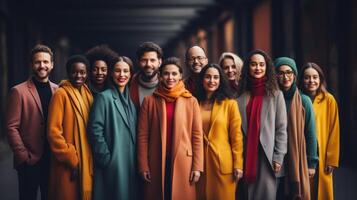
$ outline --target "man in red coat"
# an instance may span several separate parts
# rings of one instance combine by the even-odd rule
[[[140,106],[143,101],[144,97],[150,95],[154,92],[158,85],[159,81],[158,77],[159,67],[161,66],[163,53],[160,46],[152,42],[143,42],[139,47],[136,53],[138,61],[139,68],[139,72],[135,74],[132,78],[130,85],[130,95],[135,106],[138,112],[140,110]]]
[[[49,81],[49,75],[53,67],[53,54],[50,48],[44,45],[36,45],[31,51],[31,60],[30,65],[32,69],[32,76],[26,81],[15,86],[10,90],[8,98],[5,129],[8,137],[9,144],[14,154],[14,166],[17,171],[18,175],[19,194],[20,200],[36,200],[38,188],[40,187],[41,195],[41,199],[47,199],[50,152],[49,146],[46,138],[46,125],[48,110],[48,106],[52,95],[57,87],[57,85]]]
[[[188,48],[185,54],[185,62],[188,69],[188,75],[186,79],[185,80],[185,85],[188,90],[196,96],[196,92],[198,76],[204,66],[208,64],[208,59],[206,55],[206,51],[201,47],[196,45]]]

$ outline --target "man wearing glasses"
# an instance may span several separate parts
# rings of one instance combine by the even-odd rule
[[[189,48],[188,48],[185,55],[185,62],[188,69],[188,75],[185,81],[186,90],[187,89],[195,95],[196,93],[197,84],[198,76],[202,69],[208,62],[208,58],[206,57],[206,53],[204,49],[202,47],[198,46],[193,46]]]

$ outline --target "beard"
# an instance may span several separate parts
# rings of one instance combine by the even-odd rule
[[[50,71],[41,72],[40,70],[33,70],[33,74],[37,80],[44,80],[48,78],[50,73]]]
[[[147,82],[151,81],[158,73],[159,71],[158,69],[154,71],[153,70],[152,74],[149,75],[145,74],[142,70],[141,73],[141,77],[143,81]]]

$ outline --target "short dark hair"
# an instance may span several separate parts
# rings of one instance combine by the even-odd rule
[[[242,69],[241,78],[239,81],[238,88],[238,94],[239,96],[244,93],[244,92],[249,91],[251,92],[252,88],[251,89],[251,84],[249,76],[249,71],[251,59],[252,56],[258,54],[264,57],[266,64],[266,71],[265,75],[267,79],[265,83],[265,91],[266,95],[270,96],[274,96],[276,91],[280,90],[279,89],[278,84],[276,79],[275,70],[273,63],[270,57],[267,53],[262,50],[258,49],[257,49],[250,52],[244,61],[244,64]]]
[[[165,67],[168,65],[172,64],[177,66],[179,70],[179,71],[182,75],[183,71],[181,64],[180,59],[176,57],[168,57],[170,58],[166,58],[163,62],[160,68],[159,69],[160,74],[162,74]]]
[[[198,84],[198,88],[195,95],[197,99],[201,102],[205,100],[206,98],[206,92],[203,86],[203,80],[206,72],[209,68],[213,68],[218,70],[220,78],[220,83],[218,89],[213,93],[212,97],[212,101],[217,99],[218,103],[219,103],[225,99],[233,99],[234,95],[230,88],[228,81],[223,71],[219,65],[215,63],[209,63],[203,67],[199,75]]]
[[[44,53],[48,53],[50,55],[52,63],[54,60],[53,53],[51,49],[47,46],[42,44],[37,44],[37,46],[36,44],[32,50],[31,48],[30,54],[31,58],[31,62],[33,62],[33,58],[35,54],[42,52]]]
[[[163,56],[163,52],[160,46],[153,42],[148,41],[150,42],[145,42],[140,45],[136,52],[137,58],[140,59],[143,55],[144,53],[148,52],[152,52],[152,51],[157,53],[157,56],[160,60]]]
[[[104,61],[107,65],[108,67],[113,64],[119,55],[108,46],[108,45],[103,44],[94,47],[88,50],[85,55],[87,58],[90,64],[89,68],[92,69],[93,67],[94,62],[100,60]]]
[[[85,64],[87,71],[88,73],[89,62],[85,56],[81,55],[74,55],[70,57],[69,57],[66,63],[66,67],[67,75],[69,76],[70,74],[74,63],[81,63]]]
[[[190,47],[186,49],[185,56],[185,58],[186,62],[189,58],[188,57],[188,53],[190,49],[197,46],[198,47],[202,49],[206,56],[207,56],[206,50],[202,47],[196,44],[195,45],[189,46]]]

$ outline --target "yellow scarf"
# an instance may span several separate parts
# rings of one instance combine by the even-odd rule
[[[158,88],[154,91],[154,95],[159,96],[165,99],[165,101],[169,102],[173,102],[180,96],[185,97],[187,98],[192,96],[192,94],[187,90],[186,89],[184,84],[182,80],[180,80],[178,84],[174,87],[170,89],[166,88],[162,82],[160,83]]]
[[[92,153],[87,139],[86,128],[88,120],[90,108],[93,102],[93,98],[91,93],[88,87],[84,84],[79,90],[73,87],[71,83],[67,80],[65,80],[60,83],[60,87],[62,87],[67,93],[71,101],[72,106],[75,116],[76,122],[74,128],[74,133],[80,133],[74,135],[75,147],[78,153],[79,161],[79,179],[81,199],[84,200],[91,200],[92,196],[92,186],[93,164]]]

